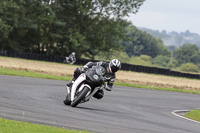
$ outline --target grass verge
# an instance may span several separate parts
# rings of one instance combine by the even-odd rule
[[[64,80],[69,81],[73,79],[70,77],[65,76],[61,76],[46,74],[39,73],[27,71],[21,70],[16,70],[8,69],[0,68],[0,74],[3,75],[19,76],[26,77],[40,78],[47,79],[62,80]]]
[[[49,79],[60,80],[71,81],[72,79],[72,77],[64,76],[51,75],[47,74],[32,72],[21,70],[16,70],[0,68],[0,74],[3,75],[21,76],[26,77],[31,77],[38,78]],[[141,88],[149,89],[160,90],[171,91],[180,92],[196,94],[200,94],[200,92],[196,91],[183,90],[174,88],[167,88],[155,87],[139,85],[133,84],[123,83],[115,82],[115,84],[114,85],[130,87]]]
[[[185,116],[185,117],[198,121],[200,121],[200,110],[195,110],[188,112]]]
[[[158,90],[171,91],[178,92],[189,93],[196,94],[200,94],[200,92],[196,91],[184,90],[173,88],[167,88],[155,87],[149,86],[137,85],[133,84],[121,83],[115,83],[115,85],[122,86],[130,87],[141,88],[149,89]]]
[[[54,127],[42,125],[28,123],[26,122],[21,122],[17,121],[9,120],[2,118],[0,118],[0,133],[90,133],[86,131],[83,131],[69,130],[62,128]]]

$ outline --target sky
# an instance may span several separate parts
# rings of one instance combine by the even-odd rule
[[[140,8],[138,12],[135,14],[130,14],[130,15],[127,19],[131,21],[136,27],[140,27],[147,28],[154,30],[158,30],[160,31],[165,30],[168,32],[176,31],[177,32],[184,32],[188,30],[192,33],[198,33],[200,36],[200,0],[146,0]]]

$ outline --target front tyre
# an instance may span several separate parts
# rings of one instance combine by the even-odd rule
[[[74,107],[76,107],[81,101],[81,100],[85,99],[84,98],[90,90],[89,88],[85,86],[81,92],[77,95],[73,102],[71,102],[71,106]]]
[[[70,105],[71,103],[70,99],[70,95],[68,94],[66,98],[63,102],[65,105]]]

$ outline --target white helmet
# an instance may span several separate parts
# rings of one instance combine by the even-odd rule
[[[71,52],[73,53],[71,54],[75,56],[75,52]]]
[[[110,61],[109,65],[109,69],[111,73],[116,72],[121,68],[121,63],[118,59],[114,59]]]

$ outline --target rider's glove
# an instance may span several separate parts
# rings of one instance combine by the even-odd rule
[[[87,68],[83,67],[80,67],[79,69],[83,74],[86,70],[87,72]]]
[[[109,87],[106,83],[105,88],[105,90],[110,91],[112,91],[112,87]]]

